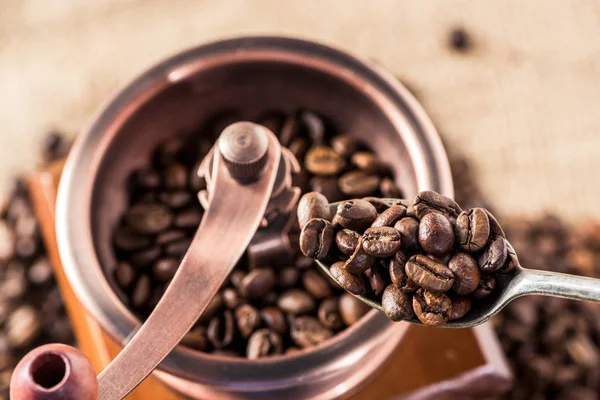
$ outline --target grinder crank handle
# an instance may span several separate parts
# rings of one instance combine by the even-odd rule
[[[79,369],[69,368],[71,376],[64,375],[73,380],[84,379],[91,391],[71,397],[53,397],[52,390],[56,387],[45,388],[36,379],[34,367],[46,355],[51,353],[37,349],[28,355],[19,366],[12,378],[20,382],[10,383],[21,390],[22,394],[10,392],[13,400],[89,399],[112,400],[122,399],[152,372],[190,330],[221,286],[242,255],[260,225],[271,196],[281,156],[281,148],[274,134],[262,126],[247,122],[239,122],[228,127],[221,136],[214,156],[209,194],[209,206],[176,274],[155,309],[132,339],[119,354],[98,376],[97,397],[93,394],[95,380],[86,375],[79,377]],[[52,350],[69,365],[65,349],[61,347]],[[56,385],[60,391],[66,385]],[[35,379],[23,379],[24,375]],[[44,368],[48,372],[53,368]]]

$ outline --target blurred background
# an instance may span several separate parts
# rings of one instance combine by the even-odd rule
[[[558,2],[509,0],[492,2],[458,1],[320,1],[225,0],[221,1],[99,0],[82,2],[77,0],[3,0],[0,12],[0,185],[6,188],[13,173],[34,167],[36,154],[32,149],[48,129],[59,128],[74,136],[110,95],[150,65],[187,47],[219,38],[245,34],[276,34],[298,36],[332,45],[378,63],[397,75],[415,92],[448,144],[471,159],[483,190],[500,214],[531,213],[541,210],[554,210],[575,219],[598,213],[595,176],[600,167],[597,105],[600,101],[600,4],[592,0]],[[464,51],[452,51],[448,44],[452,29],[463,28],[469,35],[470,47]]]

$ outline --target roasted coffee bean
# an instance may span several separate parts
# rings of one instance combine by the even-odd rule
[[[420,221],[418,235],[419,243],[425,252],[437,256],[443,256],[450,252],[453,246],[455,237],[451,223],[443,214],[431,212],[433,213],[426,214]]]
[[[316,309],[316,305],[314,299],[309,294],[302,290],[298,289],[290,289],[281,294],[277,301],[277,306],[286,313],[297,315],[309,313]]]
[[[7,321],[6,328],[7,339],[12,347],[20,348],[31,345],[39,336],[41,328],[40,316],[34,307],[28,305],[24,305],[12,312]]]
[[[506,238],[505,232],[498,222],[496,218],[486,209],[484,209],[488,217],[490,228],[490,238],[499,236],[505,238]]]
[[[312,296],[317,299],[322,299],[331,296],[332,292],[331,287],[325,279],[320,273],[313,269],[309,269],[304,272],[302,276],[302,285],[305,290]]]
[[[298,160],[303,160],[309,148],[308,141],[304,138],[299,137],[292,140],[289,145],[288,148],[296,158]]]
[[[45,256],[41,256],[43,257],[38,257],[34,263],[30,265],[27,275],[29,282],[34,285],[43,285],[49,283],[51,280],[53,275],[52,266],[49,259]]]
[[[355,153],[351,157],[351,163],[359,169],[369,174],[377,174],[384,175],[389,173],[390,169],[388,164],[380,160],[376,155],[369,151],[360,151]]]
[[[160,247],[151,247],[151,248],[137,252],[131,255],[130,260],[131,264],[138,268],[142,268],[150,266],[156,262],[161,255],[161,251]]]
[[[462,212],[457,218],[455,228],[455,235],[458,246],[464,251],[473,253],[483,249],[489,239],[490,229],[489,219],[484,209],[480,208],[473,208]]]
[[[175,162],[176,162],[183,150],[186,144],[184,137],[178,136],[169,139],[161,143],[155,151],[155,159],[157,163],[163,166],[166,166]]]
[[[480,277],[480,272],[477,263],[473,257],[466,253],[456,253],[450,260],[448,263],[448,267],[454,275],[454,283],[452,288],[458,295],[468,295],[475,291],[479,285]]]
[[[416,283],[409,279],[405,271],[405,267],[408,260],[406,253],[400,250],[390,261],[389,266],[389,274],[391,282],[401,290],[408,293],[412,293],[416,291],[419,287]]]
[[[358,245],[361,235],[357,232],[348,229],[344,229],[337,232],[336,237],[336,244],[339,250],[345,255],[350,256],[354,253]]]
[[[223,307],[224,303],[222,294],[219,291],[211,300],[202,314],[198,319],[198,323],[204,324],[210,321]]]
[[[359,321],[364,315],[368,313],[371,309],[368,305],[363,302],[350,294],[344,292],[339,298],[338,302],[338,306],[342,319],[347,326],[349,326]]]
[[[405,270],[408,277],[418,285],[428,290],[438,292],[445,292],[452,288],[454,281],[454,274],[450,269],[442,264],[438,263],[423,255],[415,255],[406,263]]]
[[[151,282],[150,278],[146,275],[141,275],[138,279],[133,289],[131,300],[131,305],[135,308],[141,308],[147,305],[148,301],[150,300],[151,290]]]
[[[477,288],[473,293],[473,297],[480,299],[487,297],[495,288],[497,283],[496,278],[492,275],[482,275],[479,284]]]
[[[483,272],[492,272],[496,271],[502,267],[507,259],[507,243],[505,239],[501,237],[497,237],[492,239],[489,244],[481,254],[478,260],[479,266]]]
[[[255,307],[249,304],[244,304],[235,309],[234,314],[238,330],[242,336],[242,337],[247,338],[260,326],[261,320],[259,312]]]
[[[320,323],[326,328],[331,330],[336,331],[343,329],[345,325],[340,313],[338,305],[338,298],[329,298],[324,300],[323,300],[319,307],[318,312],[318,318]]]
[[[369,174],[362,171],[350,171],[341,176],[338,183],[340,191],[344,194],[350,197],[363,197],[372,195],[379,189],[380,181],[380,176]]]
[[[116,231],[114,237],[114,242],[116,247],[120,250],[127,252],[132,252],[142,250],[150,246],[151,244],[151,238],[138,234],[130,228],[125,226],[120,226]]]
[[[257,298],[264,295],[272,290],[275,285],[276,280],[276,276],[271,268],[255,268],[248,273],[242,280],[240,286],[240,290],[243,295],[248,298],[251,299]]]
[[[462,211],[455,201],[438,193],[431,191],[423,191],[418,194],[412,204],[411,210],[418,219],[422,219],[427,214],[431,212],[435,212],[443,214],[450,218],[456,218]]]
[[[391,178],[383,178],[380,183],[380,191],[384,197],[389,198],[399,198],[404,196],[401,190],[394,182]]]
[[[207,329],[207,337],[212,346],[218,349],[222,349],[228,346],[232,343],[235,333],[235,329],[234,318],[232,312],[228,310],[225,310],[211,319]]]
[[[512,246],[509,242],[505,241],[506,246],[507,250],[507,257],[503,267],[498,270],[498,273],[503,274],[508,273],[512,271],[520,265],[516,252]]]
[[[366,201],[372,204],[376,209],[376,213],[381,213],[388,209],[391,205],[385,200],[380,198],[374,197],[363,197],[362,200]]]
[[[161,179],[159,173],[155,170],[151,168],[141,168],[136,170],[132,173],[130,178],[132,186],[137,190],[155,190],[159,188],[161,184]]]
[[[117,284],[121,289],[126,290],[131,287],[131,286],[135,281],[137,277],[137,273],[133,267],[129,263],[123,262],[119,262],[116,267],[114,274],[115,280]]]
[[[388,266],[384,260],[378,260],[371,268],[365,271],[365,275],[372,291],[375,295],[377,297],[381,296],[387,285],[388,279]]]
[[[167,245],[185,238],[186,236],[185,232],[181,230],[170,230],[160,234],[156,238],[155,243],[158,245]]]
[[[202,219],[202,212],[197,209],[193,208],[188,208],[190,209],[185,209],[177,213],[175,217],[174,222],[175,227],[182,229],[195,229],[199,226]]]
[[[333,336],[332,331],[322,326],[316,318],[308,316],[303,316],[295,319],[291,325],[290,335],[294,343],[301,348],[306,348],[318,345],[319,344]]]
[[[313,218],[320,218],[328,221],[331,220],[331,212],[327,198],[323,195],[317,192],[311,192],[304,195],[298,203],[298,219],[300,230]]]
[[[355,199],[345,201],[339,204],[336,211],[339,223],[345,228],[356,231],[361,231],[369,227],[375,220],[377,216],[377,212],[374,206],[370,203],[364,200]]]
[[[199,351],[205,351],[208,347],[208,341],[206,335],[206,329],[196,329],[187,333],[182,339],[180,343],[185,346]]]
[[[375,227],[386,226],[391,227],[399,220],[405,216],[406,212],[406,206],[398,205],[391,206],[381,213],[380,213],[370,227]]]
[[[400,233],[402,248],[411,251],[417,251],[419,248],[419,243],[418,239],[419,231],[419,221],[411,217],[405,217],[395,223],[394,228]]]
[[[301,134],[302,128],[300,123],[295,116],[289,116],[285,121],[281,129],[281,132],[279,136],[280,143],[284,146],[288,146],[295,139]],[[302,161],[302,157],[297,160]]]
[[[276,332],[270,329],[260,329],[253,333],[248,340],[247,350],[246,354],[247,358],[253,360],[274,355],[281,354],[283,351],[283,342],[281,336]]]
[[[315,259],[321,260],[327,256],[331,248],[334,238],[334,231],[330,222],[326,220],[318,218],[314,218],[308,222],[302,230],[300,237],[300,249],[305,256]]]
[[[185,191],[177,191],[175,192],[166,192],[160,193],[158,197],[161,202],[166,205],[172,209],[177,209],[182,208],[189,205],[193,198],[189,192]]]
[[[310,111],[305,110],[301,112],[299,116],[301,120],[306,128],[309,139],[310,138],[311,142],[317,145],[321,145],[323,143],[325,136],[325,127],[322,118],[315,113]]]
[[[376,259],[374,256],[372,256],[365,251],[363,244],[363,238],[361,237],[354,252],[348,259],[344,264],[344,268],[351,274],[360,274],[370,268],[374,263]]]
[[[277,283],[280,287],[285,289],[290,288],[296,285],[299,280],[300,276],[299,270],[295,267],[290,266],[288,267],[284,267],[279,270]],[[312,259],[311,262],[312,264]]]
[[[330,273],[341,287],[351,293],[359,295],[363,295],[366,294],[367,288],[366,283],[362,275],[355,275],[349,272],[345,267],[344,262],[338,262],[333,264],[330,268]]]
[[[345,159],[332,149],[325,146],[317,146],[310,149],[306,155],[304,164],[307,170],[315,175],[326,176],[338,175],[345,167]]]
[[[343,200],[346,196],[342,193],[338,187],[338,180],[334,177],[327,177],[317,176],[310,179],[309,186],[311,191],[318,192],[322,194],[326,197],[329,202],[335,202]]]
[[[21,263],[13,262],[9,264],[4,275],[4,279],[0,283],[0,292],[3,299],[10,300],[15,300],[21,298],[25,294],[27,287],[27,283],[24,271],[24,267]]]
[[[34,237],[28,236],[17,237],[15,244],[15,252],[17,256],[23,259],[31,259],[36,255],[39,250],[38,243]]]
[[[345,158],[349,158],[359,150],[361,146],[359,141],[347,134],[340,134],[331,139],[331,144],[332,148],[340,155]]]
[[[168,257],[159,259],[152,267],[152,276],[159,282],[167,282],[171,280],[174,276],[178,269],[179,263],[177,259],[172,257]]]
[[[435,326],[444,324],[448,321],[452,307],[452,303],[449,297],[442,293],[436,293],[423,289],[419,289],[415,294],[412,301],[413,305],[414,313],[423,324]]]
[[[163,183],[167,189],[172,190],[182,190],[187,187],[188,177],[188,170],[184,165],[175,163],[168,166],[165,170],[163,174]]]
[[[284,124],[287,116],[283,113],[278,111],[270,111],[265,113],[264,113],[259,117],[257,118],[256,123],[261,125],[267,128],[277,136],[279,136]]]
[[[245,301],[234,288],[227,288],[223,290],[222,295],[223,302],[226,307],[230,309],[234,309],[244,303]]]
[[[137,232],[144,234],[156,234],[168,228],[173,222],[173,214],[168,208],[161,204],[136,204],[127,213],[125,217],[128,225]]]
[[[362,247],[366,253],[375,257],[388,257],[400,250],[401,244],[399,232],[394,228],[387,226],[368,228],[363,235],[362,240]]]
[[[471,300],[467,297],[458,296],[451,298],[452,307],[450,312],[447,319],[451,321],[459,319],[463,317],[470,311],[471,307]]]
[[[229,280],[234,287],[239,291],[241,291],[241,284],[243,280],[246,275],[246,272],[242,270],[238,269],[234,269],[231,273],[229,277]]]
[[[411,304],[410,296],[405,292],[401,290],[395,285],[388,285],[388,286],[383,293],[381,302],[384,312],[389,319],[393,321],[397,321],[410,319],[414,316]]]
[[[275,307],[264,307],[260,312],[260,317],[264,325],[283,335],[285,335],[287,331],[287,324],[285,316],[281,310]]]

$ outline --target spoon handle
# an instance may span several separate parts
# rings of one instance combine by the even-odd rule
[[[596,302],[600,302],[600,279],[591,278],[567,274],[537,270],[524,269],[522,273],[522,279],[519,286],[518,295],[522,295],[533,294]]]

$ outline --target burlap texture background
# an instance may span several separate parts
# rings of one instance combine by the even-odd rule
[[[151,64],[186,47],[221,37],[243,34],[280,34],[304,37],[340,47],[365,58],[374,59],[406,81],[414,89],[449,144],[470,157],[486,194],[501,213],[531,213],[554,209],[574,220],[588,214],[600,216],[596,198],[600,192],[597,175],[600,170],[600,111],[600,3],[593,0],[412,1],[389,0],[289,1],[267,0],[188,1],[134,0],[3,0],[0,4],[0,184],[5,187],[11,174],[32,168],[36,164],[34,148],[48,127],[60,127],[74,134],[109,95]],[[462,56],[447,49],[447,32],[455,26],[463,26],[474,36],[474,52]]]

